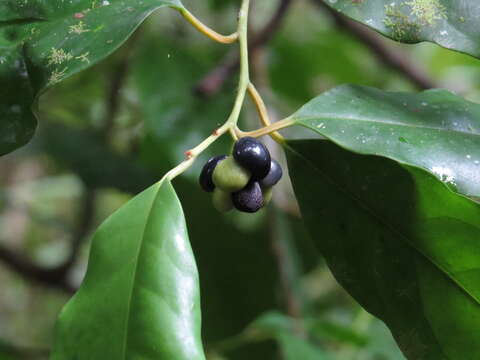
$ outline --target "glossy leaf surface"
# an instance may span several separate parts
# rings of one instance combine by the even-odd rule
[[[476,0],[459,0],[453,1],[435,0],[326,0],[324,1],[335,9],[354,19],[367,25],[395,40],[408,43],[415,43],[423,41],[430,41],[447,48],[467,53],[480,58],[480,44],[478,40],[480,36],[480,28],[477,23],[480,15],[480,3]]]
[[[450,190],[436,178],[424,170],[378,156],[355,154],[328,141],[316,139],[290,141],[288,147],[290,173],[305,222],[314,240],[324,256],[338,281],[363,307],[386,323],[408,359],[457,359],[474,360],[480,351],[477,335],[480,330],[480,219],[480,205]],[[363,151],[361,141],[350,147],[351,151]]]
[[[345,85],[333,89],[319,96],[308,103],[292,116],[296,123],[311,129],[343,147],[359,153],[385,156],[396,161],[425,169],[447,184],[452,189],[462,194],[474,197],[480,195],[480,105],[465,100],[445,90],[430,90],[418,94],[386,92],[368,87]]]
[[[152,186],[133,199],[106,220],[94,236],[87,273],[81,288],[63,310],[58,320],[55,347],[51,358],[55,360],[72,359],[137,359],[199,360],[204,359],[200,336],[200,307],[198,273],[189,242],[181,205],[170,182],[164,181]]]
[[[0,5],[0,154],[5,154],[26,143],[33,135],[36,125],[36,120],[32,110],[36,97],[49,87],[105,58],[123,43],[141,22],[154,10],[166,6],[181,8],[180,0],[164,0],[142,1],[124,0],[98,1],[84,0],[66,1],[56,0],[50,1],[30,0],[26,1],[4,0]]]

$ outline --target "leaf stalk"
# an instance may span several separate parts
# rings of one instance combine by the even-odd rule
[[[230,44],[236,42],[238,39],[238,31],[230,35],[222,35],[212,29],[204,24],[190,12],[184,8],[180,8],[179,11],[184,18],[201,33],[206,36],[215,41],[224,44]]]
[[[278,134],[279,130],[292,126],[296,122],[291,118],[289,117],[254,131],[246,132],[242,131],[237,128],[236,130],[237,136],[241,137],[245,137],[247,136],[256,138],[261,137],[267,135],[271,136],[277,143],[282,144],[286,141],[282,135]],[[279,136],[274,136],[276,132]]]
[[[250,82],[248,86],[248,92],[251,98],[255,105],[260,118],[262,124],[266,127],[271,126],[271,123],[266,106],[260,94],[252,82]],[[285,140],[281,134],[277,131],[273,131],[275,132],[268,133],[275,141],[282,144]],[[241,134],[241,131],[236,131]]]

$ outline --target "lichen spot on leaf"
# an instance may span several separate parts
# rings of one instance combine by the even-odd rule
[[[411,0],[404,3],[409,6],[412,15],[418,18],[418,19],[422,25],[428,25],[430,26],[435,25],[438,20],[447,19],[446,10],[445,6],[440,3],[440,0]]]

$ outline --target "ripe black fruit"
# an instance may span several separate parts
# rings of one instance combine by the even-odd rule
[[[209,192],[213,192],[215,188],[215,184],[213,183],[212,176],[214,170],[218,162],[228,157],[225,155],[221,155],[210,158],[204,166],[200,175],[199,180],[200,185],[204,191]]]
[[[270,170],[267,176],[260,181],[260,184],[262,188],[268,188],[272,187],[279,182],[283,175],[283,172],[281,166],[276,160],[272,159],[271,161],[271,165]]]
[[[233,157],[240,165],[251,172],[253,180],[259,180],[265,177],[269,172],[271,164],[271,156],[266,146],[256,139],[251,137],[244,137],[237,141],[233,150]]]
[[[232,194],[232,201],[236,209],[240,211],[250,213],[254,213],[263,207],[264,201],[262,191],[260,186],[258,182],[252,181],[243,189],[239,191]]]

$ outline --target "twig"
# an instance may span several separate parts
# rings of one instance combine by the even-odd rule
[[[219,92],[227,79],[239,68],[240,62],[240,58],[238,54],[235,55],[229,54],[219,65],[208,73],[195,87],[195,93],[201,96],[209,97],[214,95]],[[280,27],[283,20],[293,0],[280,0],[279,6],[268,23],[258,34],[252,41],[249,46],[249,51],[252,52],[265,45],[274,35]]]
[[[70,254],[63,264],[58,267],[57,271],[63,272],[64,276],[66,276],[68,272],[72,267],[77,259],[78,253],[84,240],[85,240],[92,226],[95,212],[95,207],[96,191],[90,188],[86,188],[82,201],[82,208],[76,228],[72,237]]]
[[[248,92],[251,98],[255,105],[260,118],[260,120],[264,127],[268,127],[272,125],[266,106],[261,96],[255,86],[251,82],[248,88]],[[282,135],[278,131],[274,131],[269,134],[276,142],[281,143],[285,141]]]
[[[75,288],[69,284],[65,276],[63,269],[56,268],[54,269],[46,269],[34,264],[18,254],[5,247],[0,245],[0,260],[9,268],[27,279],[35,281],[49,287],[56,288],[71,293],[75,292]]]
[[[107,88],[106,103],[106,110],[105,117],[101,131],[102,138],[107,141],[109,136],[110,137],[116,118],[120,109],[120,102],[121,98],[120,93],[126,81],[130,66],[132,56],[142,30],[138,29],[129,40],[122,57],[118,64],[117,63],[111,74]]]
[[[428,89],[438,87],[438,85],[424,72],[398,51],[388,46],[378,34],[359,23],[349,19],[326,4],[321,0],[313,0],[314,3],[330,15],[334,19],[336,26],[348,32],[370,49],[380,62],[398,72],[404,76],[420,89]]]
[[[83,200],[82,208],[79,217],[79,221],[72,236],[71,249],[68,258],[60,265],[50,269],[39,266],[22,256],[4,246],[0,246],[0,260],[12,270],[26,278],[36,281],[49,287],[61,289],[69,293],[75,292],[75,287],[70,284],[67,277],[68,273],[74,264],[78,254],[78,252],[83,241],[87,236],[93,222],[95,195],[95,190],[87,188]]]
[[[248,18],[249,14],[250,0],[242,0],[242,5],[239,12],[237,29],[240,55],[240,74],[236,98],[231,112],[225,123],[219,128],[214,130],[212,134],[198,145],[192,149],[185,152],[186,158],[185,160],[167,173],[164,177],[170,181],[188,169],[202,152],[226,132],[230,132],[235,139],[237,137],[235,132],[250,80],[249,67],[248,29]]]

